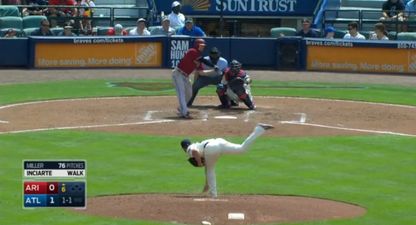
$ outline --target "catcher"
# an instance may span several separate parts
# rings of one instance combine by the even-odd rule
[[[203,193],[209,192],[209,195],[213,198],[217,197],[216,179],[215,170],[215,165],[219,157],[223,154],[240,154],[245,152],[255,140],[265,132],[265,130],[272,129],[273,127],[272,125],[259,123],[252,132],[241,145],[232,143],[220,138],[211,139],[205,140],[201,142],[191,143],[191,141],[187,139],[181,140],[181,147],[190,157],[188,160],[193,166],[198,167],[205,167],[205,185],[203,189]]]
[[[219,85],[217,85],[217,93],[221,103],[220,108],[224,108],[226,109],[238,104],[232,104],[233,102],[237,103],[241,101],[251,110],[255,110],[255,105],[253,101],[253,98],[251,94],[250,86],[251,80],[249,76],[245,71],[241,69],[241,63],[236,60],[232,60],[228,69],[224,73],[223,79]]]

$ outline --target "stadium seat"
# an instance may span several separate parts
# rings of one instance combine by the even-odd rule
[[[11,16],[8,16],[4,17],[0,17],[0,29],[9,28],[14,28],[20,30],[22,29],[22,18],[20,17]]]
[[[5,5],[4,6],[0,5],[0,17],[11,16],[20,17],[20,13],[18,8],[17,6]]]
[[[27,29],[23,29],[23,34],[25,37],[29,37],[33,31],[37,30],[39,28],[25,28]]]
[[[388,35],[389,40],[396,40],[397,38],[397,32],[393,31],[389,31],[391,32],[388,32],[387,37]]]
[[[55,27],[50,29],[52,33],[56,36],[58,36],[62,31],[63,33],[64,28],[60,27]]]
[[[109,30],[113,28],[111,27],[98,27],[97,30],[97,35],[100,36],[106,36]]]
[[[275,37],[277,38],[282,36],[295,36],[296,34],[296,29],[289,27],[274,27],[276,28],[272,28],[270,32],[271,32],[271,37]]]
[[[151,32],[159,26],[149,26],[148,29],[149,32]]]
[[[334,38],[338,39],[342,39],[345,35],[347,32],[348,31],[336,30],[335,29],[335,33]]]
[[[0,29],[0,37],[4,37],[4,36],[8,31],[10,28],[6,28],[4,29]],[[22,31],[17,29],[14,30],[17,30],[17,37],[23,36],[22,35]]]
[[[27,17],[23,17],[23,27],[24,29],[29,28],[36,28],[40,27],[40,23],[43,19],[47,19],[47,17],[45,16],[25,16]]]
[[[360,32],[367,40],[371,37],[369,36],[374,33],[373,31],[360,31]]]
[[[135,28],[137,27],[135,26],[131,26],[133,27],[126,27],[125,29],[127,33],[128,33]]]
[[[416,32],[400,32],[399,34],[398,32],[397,39],[398,40],[402,40],[415,41],[416,39]]]

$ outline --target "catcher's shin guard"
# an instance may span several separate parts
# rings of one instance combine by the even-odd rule
[[[226,94],[226,86],[222,84],[218,84],[217,87],[217,94],[221,103],[221,107],[224,108],[229,108],[230,106],[229,100]]]
[[[250,95],[249,97],[246,93],[244,94],[239,96],[240,100],[242,100],[247,107],[251,110],[254,110],[256,108],[253,102],[250,97]]]

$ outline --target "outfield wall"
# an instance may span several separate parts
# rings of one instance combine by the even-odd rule
[[[330,71],[376,73],[414,74],[416,74],[416,42],[394,41],[346,41],[342,40],[329,41],[325,39],[305,39],[307,55],[306,60],[307,64],[306,69],[312,71]]]
[[[322,39],[302,39],[298,37],[272,38],[228,38],[205,38],[208,46],[203,54],[207,54],[211,47],[218,47],[226,59],[236,59],[243,63],[245,67],[284,70],[332,71],[349,72],[416,74],[416,42],[390,41],[345,41],[341,39],[332,40]],[[182,56],[193,44],[194,39],[187,36],[177,36],[167,37],[163,36],[141,37],[77,37],[73,38],[59,37],[36,37],[12,39],[0,39],[0,67],[57,68],[172,68],[177,65]]]

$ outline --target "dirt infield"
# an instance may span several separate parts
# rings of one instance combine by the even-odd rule
[[[240,195],[222,196],[218,199],[201,198],[200,196],[177,195],[171,194],[162,195],[150,194],[145,194],[141,195],[103,196],[88,199],[88,209],[79,212],[86,214],[106,217],[136,219],[191,224],[201,224],[202,221],[207,221],[215,225],[222,224],[255,224],[292,222],[322,220],[359,217],[364,214],[366,210],[358,206],[340,202],[306,197],[286,196],[248,195]],[[244,213],[244,219],[228,219],[228,213]]]
[[[0,107],[0,133],[62,129],[89,129],[112,132],[118,132],[139,133],[155,135],[171,135],[184,136],[195,135],[207,137],[236,136],[246,136],[259,121],[273,124],[277,128],[266,134],[270,136],[321,136],[371,134],[392,134],[410,136],[416,136],[416,107],[345,101],[293,98],[256,97],[256,102],[258,107],[257,111],[249,111],[243,106],[230,110],[218,110],[215,106],[218,100],[214,97],[199,97],[196,102],[196,106],[191,110],[194,120],[182,120],[177,117],[175,97],[118,97],[110,98],[48,101],[4,106]]]

